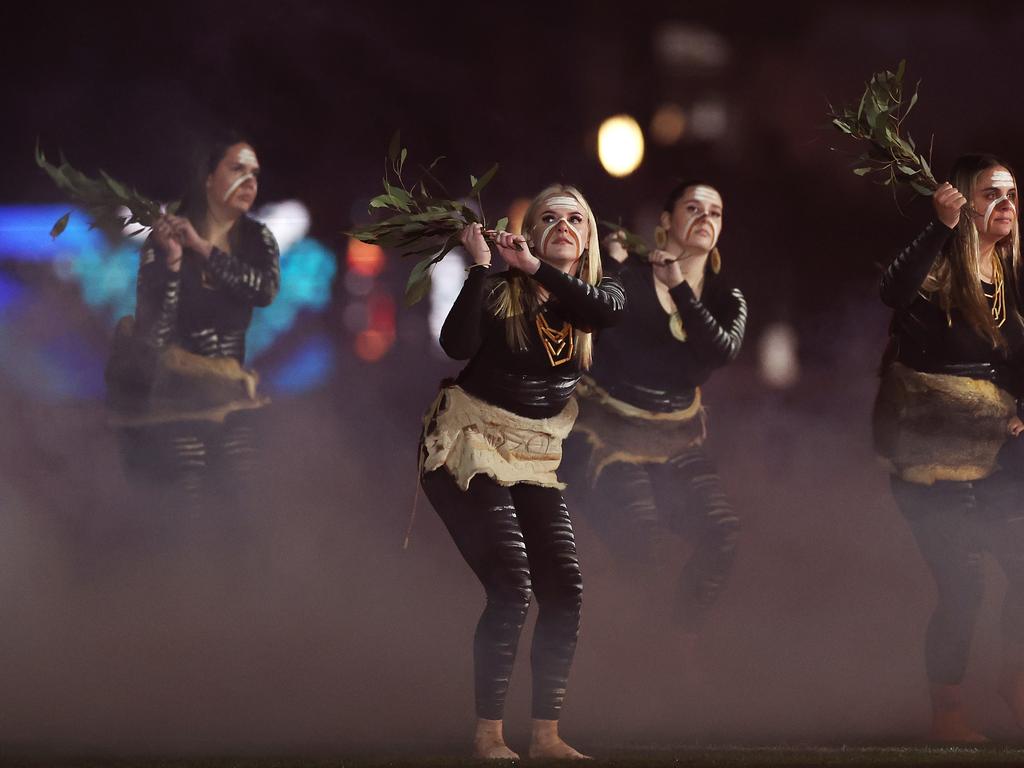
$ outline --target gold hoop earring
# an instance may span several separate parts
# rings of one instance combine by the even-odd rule
[[[722,259],[719,251],[717,247],[712,249],[710,259],[712,272],[717,275],[720,272],[722,264]]]
[[[654,235],[655,245],[657,249],[662,250],[667,246],[667,229],[659,225],[655,228]]]

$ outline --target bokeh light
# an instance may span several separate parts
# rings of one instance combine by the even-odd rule
[[[644,153],[644,139],[640,126],[633,117],[624,114],[611,117],[604,121],[598,130],[598,155],[602,166],[606,172],[615,177],[624,177],[633,172],[641,163]]]

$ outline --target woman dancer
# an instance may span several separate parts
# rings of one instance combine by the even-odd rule
[[[256,377],[241,367],[245,356],[245,336],[255,307],[269,306],[279,288],[279,255],[276,240],[267,228],[246,215],[254,203],[258,188],[259,163],[252,145],[234,135],[212,145],[197,169],[181,206],[181,215],[166,215],[157,221],[141,252],[135,321],[122,326],[115,342],[115,351],[108,374],[113,402],[120,414],[126,459],[132,472],[151,481],[175,483],[180,492],[176,502],[196,513],[215,484],[234,492],[241,476],[251,470],[254,456],[252,428],[242,413],[265,403],[255,395]]]
[[[673,188],[666,201],[656,236],[659,246],[646,261],[630,258],[614,238],[608,248],[609,255],[625,264],[618,273],[630,300],[621,324],[600,336],[595,366],[580,384],[581,414],[576,428],[590,446],[586,477],[580,484],[589,518],[614,552],[645,568],[662,567],[667,531],[686,532],[693,537],[694,551],[681,573],[673,613],[688,649],[726,579],[733,563],[740,522],[726,496],[715,467],[703,448],[706,431],[700,388],[714,370],[735,360],[744,337],[747,309],[742,293],[721,273],[722,261],[717,246],[723,223],[723,201],[719,192],[706,182],[688,181]]]
[[[881,281],[881,298],[894,312],[875,415],[876,441],[879,452],[891,462],[893,494],[936,581],[938,600],[925,637],[925,659],[933,710],[931,735],[941,741],[979,741],[985,738],[967,723],[961,693],[975,621],[983,593],[981,554],[991,552],[1009,580],[1003,609],[1004,665],[999,689],[1020,726],[1024,726],[1024,520],[1021,516],[1021,487],[1014,475],[1016,437],[1024,426],[1017,415],[1024,336],[1018,293],[1020,260],[1015,177],[1007,164],[990,155],[964,155],[954,163],[950,183],[941,184],[933,198],[936,219],[886,268]]]
[[[544,189],[533,201],[524,218],[525,236],[490,232],[508,271],[491,274],[491,251],[478,224],[465,229],[460,239],[473,260],[465,283],[441,330],[440,342],[449,357],[470,361],[454,381],[447,381],[425,419],[421,452],[422,486],[461,553],[486,590],[486,604],[473,640],[477,723],[473,746],[477,757],[514,759],[518,756],[505,745],[502,728],[505,699],[518,642],[532,594],[536,596],[539,608],[531,655],[533,685],[531,757],[568,758],[584,757],[560,738],[557,727],[579,629],[582,583],[571,523],[556,474],[561,459],[561,441],[568,435],[577,414],[573,393],[581,371],[591,363],[591,333],[616,322],[626,301],[619,281],[602,276],[596,222],[582,194],[571,186],[555,185]]]

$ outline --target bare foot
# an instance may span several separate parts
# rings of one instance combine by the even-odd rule
[[[998,690],[1000,695],[1008,706],[1018,728],[1024,729],[1024,671],[1017,669],[1010,671],[1004,671]]]
[[[534,719],[529,752],[529,757],[535,759],[591,759],[590,757],[581,753],[562,740],[558,733],[558,721]]]
[[[971,727],[962,716],[940,714],[933,717],[930,735],[931,740],[943,743],[980,743],[987,742],[988,738]]]
[[[478,719],[474,739],[474,757],[483,759],[504,760],[519,760],[519,755],[510,749],[504,742],[503,735],[502,720],[496,720]]]
[[[989,741],[986,737],[968,724],[960,685],[933,685],[930,690],[933,710],[930,738],[935,741],[945,743],[978,743]]]

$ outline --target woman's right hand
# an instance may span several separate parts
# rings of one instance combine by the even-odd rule
[[[179,272],[182,259],[182,245],[174,233],[172,224],[166,216],[162,216],[153,224],[153,238],[157,249],[164,258],[167,268],[173,272]]]
[[[623,243],[625,235],[621,230],[605,238],[603,245],[608,256],[619,263],[625,262],[628,256],[628,252]]]
[[[484,237],[481,224],[477,223],[473,223],[466,227],[460,232],[459,237],[461,243],[463,247],[470,255],[473,260],[474,264],[483,265],[490,265],[491,261],[491,251]]]
[[[954,229],[959,221],[961,209],[968,202],[962,193],[946,181],[937,188],[933,196],[933,204],[938,219],[949,229]]]

